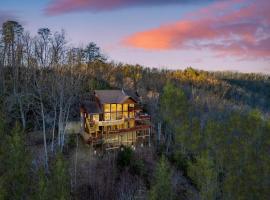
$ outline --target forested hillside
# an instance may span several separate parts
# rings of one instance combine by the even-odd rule
[[[35,36],[31,36],[17,21],[7,21],[2,25],[0,51],[0,101],[1,105],[0,134],[0,199],[135,199],[135,197],[148,199],[268,199],[270,194],[270,76],[263,74],[246,74],[235,72],[210,72],[197,70],[190,67],[183,70],[175,70],[148,68],[144,66],[110,62],[95,43],[91,42],[84,47],[76,47],[70,46],[63,31],[53,33],[47,28],[40,28]],[[89,159],[88,148],[83,145],[79,148],[79,137],[67,135],[65,127],[68,121],[79,121],[79,102],[81,95],[97,89],[120,89],[122,88],[137,91],[142,98],[144,108],[151,116],[153,131],[152,146],[141,150],[133,150],[126,148],[121,152]],[[161,124],[161,136],[158,135],[158,124]]]

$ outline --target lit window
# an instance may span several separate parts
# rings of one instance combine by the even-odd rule
[[[111,113],[111,120],[116,120],[116,113]]]
[[[134,108],[134,104],[129,104],[130,109],[131,108]]]
[[[123,104],[123,111],[128,111],[128,104]]]
[[[104,112],[110,112],[110,104],[104,104]]]
[[[122,104],[117,104],[117,111],[122,111]]]
[[[129,112],[129,116],[130,118],[134,118],[134,112]]]
[[[128,118],[128,112],[123,112],[123,116],[124,118]]]
[[[116,112],[116,104],[111,104],[111,112]]]
[[[104,115],[104,119],[107,121],[110,120],[110,113],[105,113]]]
[[[121,112],[117,112],[117,119],[122,119],[123,115],[123,113]]]

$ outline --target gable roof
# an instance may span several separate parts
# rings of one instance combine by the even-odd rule
[[[94,97],[94,94],[92,93],[87,93],[85,94],[81,97],[80,103],[82,108],[83,107],[88,113],[94,114],[101,113],[102,113],[102,110],[99,105],[96,101]]]
[[[141,101],[140,100],[140,97],[136,91],[132,90],[124,90],[125,94],[129,96],[134,100],[137,102]]]
[[[96,96],[99,100],[101,104],[108,103],[122,103],[128,99],[130,98],[134,101],[137,102],[137,100],[131,96],[130,96],[123,90],[95,90],[95,94]]]

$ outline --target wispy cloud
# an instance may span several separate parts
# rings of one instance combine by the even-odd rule
[[[124,8],[126,7],[147,6],[158,6],[163,5],[180,4],[201,3],[210,2],[215,0],[51,0],[50,4],[48,6],[45,10],[45,13],[51,15],[55,15],[68,12],[81,11],[91,11],[95,12],[102,11],[106,11]]]
[[[183,49],[189,49],[202,50],[209,49],[216,53],[219,56],[234,55],[234,56],[250,58],[270,58],[270,0],[231,0],[225,1],[217,2],[197,11],[196,14],[190,13],[183,19],[170,24],[165,24],[157,28],[141,32],[136,33],[122,40],[123,44],[130,47],[140,48],[154,50]]]

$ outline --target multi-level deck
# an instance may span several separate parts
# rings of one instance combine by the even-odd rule
[[[81,109],[82,135],[85,141],[95,147],[100,147],[107,150],[117,148],[123,145],[137,146],[150,145],[151,128],[149,115],[143,113],[140,104],[140,100],[138,96],[123,90],[96,90],[93,95],[88,95],[82,98]]]

